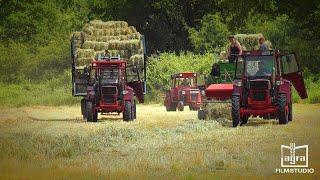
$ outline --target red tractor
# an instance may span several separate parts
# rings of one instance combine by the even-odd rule
[[[231,115],[232,113],[233,128],[247,123],[249,117],[260,117],[266,119],[278,119],[280,124],[286,124],[290,121],[292,121],[293,112],[292,111],[292,85],[293,85],[302,99],[308,98],[304,82],[303,77],[294,54],[288,54],[282,55],[277,51],[269,51],[265,52],[256,51],[246,52],[241,56],[236,59],[235,74],[231,96],[230,97],[232,106]],[[216,99],[217,93],[223,90],[221,88],[211,89],[207,88],[206,91],[207,98]],[[200,110],[201,119],[205,118],[204,111]],[[230,94],[228,88],[226,93]]]
[[[198,87],[198,73],[187,72],[185,73],[181,73],[175,74],[171,76],[171,84],[172,86],[170,90],[167,90],[165,99],[164,104],[166,108],[167,111],[174,111],[178,108],[179,112],[184,110],[184,106],[189,106],[190,111],[191,110],[199,110],[201,105],[202,99],[202,92],[204,95],[204,91],[201,91]]]
[[[303,99],[308,98],[304,82],[303,77],[294,54],[281,55],[278,51],[269,51],[265,52],[255,51],[244,53],[242,60],[240,57],[236,62],[236,68],[232,98],[231,97],[232,105],[232,113],[233,127],[247,123],[249,116],[257,117],[261,117],[265,119],[278,119],[280,124],[286,124],[290,121],[292,121],[292,90],[291,86],[293,85],[298,92],[299,96]]]
[[[118,59],[104,59],[106,60],[93,61],[91,66],[90,77],[93,77],[91,81],[87,87],[87,94],[81,102],[81,107],[83,116],[90,122],[97,122],[97,116],[99,112],[103,114],[106,113],[123,113],[123,121],[130,121],[136,119],[136,106],[135,95],[140,102],[144,101],[143,91],[143,87],[141,82],[127,82],[126,72],[127,68],[126,65],[126,61]]]

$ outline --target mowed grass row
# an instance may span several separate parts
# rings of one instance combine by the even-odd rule
[[[222,124],[214,120],[200,121],[196,119],[196,113],[188,110],[184,112],[165,112],[165,108],[160,105],[138,105],[138,120],[128,123],[122,121],[120,116],[100,117],[98,123],[87,123],[82,120],[78,107],[47,107],[21,108],[1,110],[0,123],[0,173],[5,177],[16,177],[17,171],[23,174],[19,177],[30,176],[50,177],[53,173],[57,177],[67,176],[76,178],[80,175],[85,178],[104,177],[174,177],[181,176],[187,178],[197,177],[236,176],[275,176],[274,170],[280,166],[280,145],[292,142],[299,144],[308,144],[310,148],[310,166],[320,168],[320,155],[318,151],[320,146],[318,141],[320,105],[294,105],[295,118],[293,122],[285,126],[278,125],[276,121],[249,120],[249,124],[245,127],[231,128],[231,122],[225,119]],[[17,110],[22,113],[19,115],[11,115]]]

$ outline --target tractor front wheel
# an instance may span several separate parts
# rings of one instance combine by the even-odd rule
[[[202,109],[198,110],[198,119],[201,120],[205,120],[207,116],[206,111]]]
[[[91,101],[87,101],[86,104],[86,112],[87,122],[97,122],[97,118],[98,114],[97,116],[97,111],[94,110],[94,106],[92,102]]]
[[[279,124],[287,124],[288,122],[288,113],[286,111],[286,103],[287,105],[286,100],[287,98],[285,94],[279,94],[278,97],[277,102],[278,110],[278,114]]]
[[[184,111],[184,105],[183,101],[179,101],[178,104],[178,110],[180,111]]]
[[[245,116],[241,118],[241,122],[240,126],[247,124],[249,118],[247,117],[249,116]]]
[[[233,127],[237,127],[239,124],[241,119],[240,114],[240,96],[236,95],[233,95],[232,98],[232,113],[231,111],[232,115]]]
[[[123,120],[126,121],[131,121],[133,119],[132,114],[133,116],[132,109],[132,105],[131,101],[125,101],[125,106],[123,114]]]

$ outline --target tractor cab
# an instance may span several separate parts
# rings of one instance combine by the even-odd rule
[[[279,124],[287,124],[287,122],[292,120],[292,92],[291,88],[292,84],[296,89],[302,99],[307,98],[307,95],[301,71],[300,71],[294,54],[282,55],[277,51],[268,51],[264,52],[258,51],[249,51],[244,53],[242,57],[236,60],[236,64],[235,75],[233,83],[232,102],[232,110],[233,126],[236,127],[239,123],[243,124],[247,123],[249,117],[260,117],[268,119],[273,118],[279,119]]]
[[[191,110],[197,110],[200,108],[201,102],[201,92],[199,88],[198,87],[198,80],[199,74],[191,72],[185,72],[183,73],[178,73],[171,76],[171,89],[167,91],[165,100],[164,104],[166,107],[167,111],[175,111],[178,107],[178,110],[183,111],[184,105],[188,105]]]
[[[108,107],[114,110],[112,111],[117,111],[117,109],[111,107],[116,107],[121,108],[117,105],[122,103],[123,97],[123,93],[126,89],[125,75],[126,67],[126,62],[119,60],[114,61],[94,61],[92,64],[92,69],[94,74],[95,80],[93,86],[96,93],[97,93],[95,97],[97,103],[101,106]],[[90,92],[90,87],[89,90]]]

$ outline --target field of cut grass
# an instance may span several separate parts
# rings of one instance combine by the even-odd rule
[[[309,144],[309,166],[315,169],[315,174],[295,175],[299,178],[319,178],[320,160],[319,145],[320,125],[320,105],[294,104],[294,121],[287,125],[278,125],[276,121],[249,120],[248,126],[231,128],[231,122],[225,119],[201,121],[197,120],[197,112],[189,111],[187,107],[184,112],[165,112],[165,108],[160,105],[138,105],[137,121],[127,123],[122,121],[120,116],[99,117],[99,123],[87,123],[82,120],[78,106],[71,106],[50,107],[40,106],[13,108],[0,108],[0,173],[2,178],[81,178],[85,179],[96,178],[170,178],[185,178],[190,179],[227,177],[255,177],[288,178],[292,176],[275,175],[275,168],[280,168],[280,144],[288,145],[291,141],[298,145]]]

